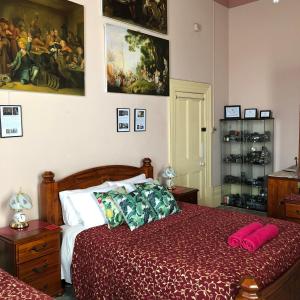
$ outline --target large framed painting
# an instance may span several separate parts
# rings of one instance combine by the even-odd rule
[[[132,24],[139,25],[148,29],[160,32],[166,34],[167,32],[167,0],[103,0],[103,4],[102,7],[104,16],[116,19],[127,22]]]
[[[84,6],[66,0],[0,0],[0,89],[66,94],[79,95],[84,95],[85,87],[84,79],[85,75],[84,44]]]
[[[156,95],[169,96],[169,41],[139,32],[113,25],[106,24],[106,54],[107,76],[107,92],[151,95]]]

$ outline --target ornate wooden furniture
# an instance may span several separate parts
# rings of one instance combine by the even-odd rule
[[[51,296],[57,295],[61,293],[60,261],[60,228],[56,226],[53,230],[49,225],[50,224],[37,220],[29,221],[29,227],[21,231],[12,229],[10,227],[0,228],[0,266],[6,271],[39,290]]]
[[[98,167],[82,171],[67,177],[58,181],[55,181],[53,172],[46,172],[42,174],[42,181],[40,185],[40,200],[41,218],[46,221],[59,225],[63,224],[60,203],[58,193],[63,190],[83,188],[100,184],[107,180],[119,180],[145,173],[147,177],[153,177],[153,169],[150,158],[144,158],[141,167],[118,165]],[[261,299],[279,300],[286,299],[284,300],[295,299],[300,293],[300,260],[288,271],[277,280],[266,288],[261,291],[255,279],[251,278],[246,278],[241,281],[241,289],[236,299],[240,300]]]

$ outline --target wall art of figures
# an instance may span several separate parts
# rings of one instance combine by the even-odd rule
[[[134,24],[139,25],[146,28],[166,34],[167,32],[167,0],[103,0],[103,6],[102,4],[103,12],[104,16],[120,20]]]
[[[84,79],[85,75],[84,44],[84,6],[66,0],[0,0],[0,89],[19,90],[23,91],[53,93],[77,95],[84,95],[85,91]]]
[[[152,95],[156,95],[169,96],[169,41],[142,33],[113,25],[106,24],[106,56],[107,78],[107,92]]]

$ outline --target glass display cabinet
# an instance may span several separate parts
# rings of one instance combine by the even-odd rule
[[[267,175],[273,173],[274,142],[273,144],[274,130],[274,119],[243,119],[233,120],[223,119],[221,122],[221,162],[222,204],[237,207],[262,211],[267,211]]]

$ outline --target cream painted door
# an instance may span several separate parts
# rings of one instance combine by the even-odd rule
[[[212,116],[211,109],[211,88],[207,84],[191,82],[175,80],[171,80],[170,113],[170,163],[177,173],[175,180],[176,185],[199,188],[198,199],[198,203],[208,205],[211,197],[211,153]]]

